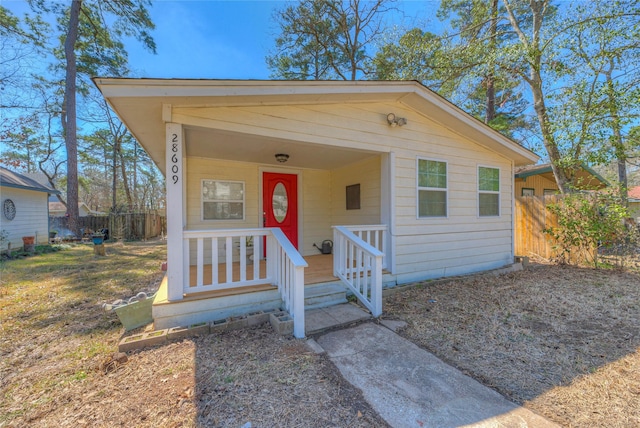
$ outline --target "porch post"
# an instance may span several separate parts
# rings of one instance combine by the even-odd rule
[[[386,260],[386,269],[392,273],[396,273],[395,241],[396,233],[395,221],[396,223],[395,209],[396,203],[395,198],[396,194],[395,189],[395,164],[396,160],[394,151],[382,154],[381,171],[381,219],[382,223],[387,225],[387,238],[385,248],[382,249]]]
[[[167,222],[167,279],[168,293],[167,297],[169,301],[179,300],[183,299],[183,285],[185,269],[183,258],[184,247],[183,232],[185,224],[184,205],[184,170],[183,153],[184,145],[182,124],[167,122],[166,127],[166,200]]]

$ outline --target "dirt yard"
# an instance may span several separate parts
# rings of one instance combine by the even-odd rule
[[[487,275],[451,281],[419,284],[414,288],[394,293],[384,301],[386,317],[406,320],[409,324],[400,334],[510,399],[566,427],[640,427],[640,274],[608,270],[537,264],[524,271],[498,277]]]
[[[327,357],[311,353],[302,341],[276,335],[268,324],[251,329],[204,336],[127,354],[126,360],[114,354],[124,332],[115,314],[103,310],[100,304],[154,290],[162,275],[158,267],[167,254],[163,242],[107,245],[107,257],[94,257],[91,246],[81,245],[56,253],[0,263],[0,427],[99,426],[173,427],[177,426],[252,427],[286,426],[315,427],[386,427],[364,400],[360,392],[344,381]],[[499,277],[480,276],[443,282],[429,282],[397,291],[385,300],[385,317],[409,322],[401,334],[511,399],[566,427],[640,427],[640,274],[537,264],[526,271]]]
[[[159,263],[167,257],[162,243],[141,244],[107,245],[107,257],[95,259],[90,246],[77,246],[65,251],[4,263],[0,268],[0,427],[55,427],[74,426],[107,427],[123,426],[130,427],[241,427],[250,422],[252,427],[381,427],[388,426],[370,408],[359,391],[343,380],[328,358],[311,353],[304,342],[277,335],[268,324],[253,329],[209,335],[150,349],[129,353],[126,361],[113,357],[124,331],[115,314],[104,312],[101,303],[129,297],[140,291],[152,292],[162,276]]]

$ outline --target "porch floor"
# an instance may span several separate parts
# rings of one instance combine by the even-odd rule
[[[305,261],[308,263],[308,267],[304,270],[305,285],[336,281],[339,279],[333,276],[333,255],[320,255],[304,256]],[[226,283],[226,264],[219,264],[218,269],[219,283]],[[190,286],[195,286],[197,279],[197,266],[190,266]],[[240,280],[240,262],[234,262],[232,275],[235,281]],[[206,278],[211,278],[212,272],[212,265],[208,264],[203,266],[203,276]],[[253,263],[247,263],[246,270],[246,277],[249,281],[253,278]],[[260,260],[260,273],[264,276],[266,269],[266,261]]]

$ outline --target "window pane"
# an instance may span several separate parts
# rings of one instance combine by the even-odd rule
[[[214,181],[203,181],[203,200],[243,200],[244,183],[238,183]]]
[[[243,219],[243,202],[203,202],[203,218],[206,220],[212,220]]]
[[[499,191],[499,169],[493,168],[479,167],[479,190],[484,191]]]
[[[447,208],[446,205],[446,191],[441,191],[419,190],[419,217],[446,217]]]
[[[447,188],[446,175],[446,163],[437,161],[419,159],[419,179],[418,181],[419,187]]]
[[[275,187],[272,198],[272,206],[273,214],[277,223],[282,223],[286,217],[288,209],[288,201],[286,189],[283,183],[278,183]]]
[[[487,193],[479,193],[479,216],[499,216],[499,194]]]

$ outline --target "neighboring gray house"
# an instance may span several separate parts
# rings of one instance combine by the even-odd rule
[[[48,206],[48,198],[50,194],[56,194],[61,193],[37,182],[33,179],[0,166],[0,200],[2,211],[0,218],[0,231],[8,235],[2,242],[1,250],[7,250],[9,242],[12,248],[23,247],[22,237],[31,236],[35,237],[37,244],[46,244],[48,240],[48,221],[49,217]]]

